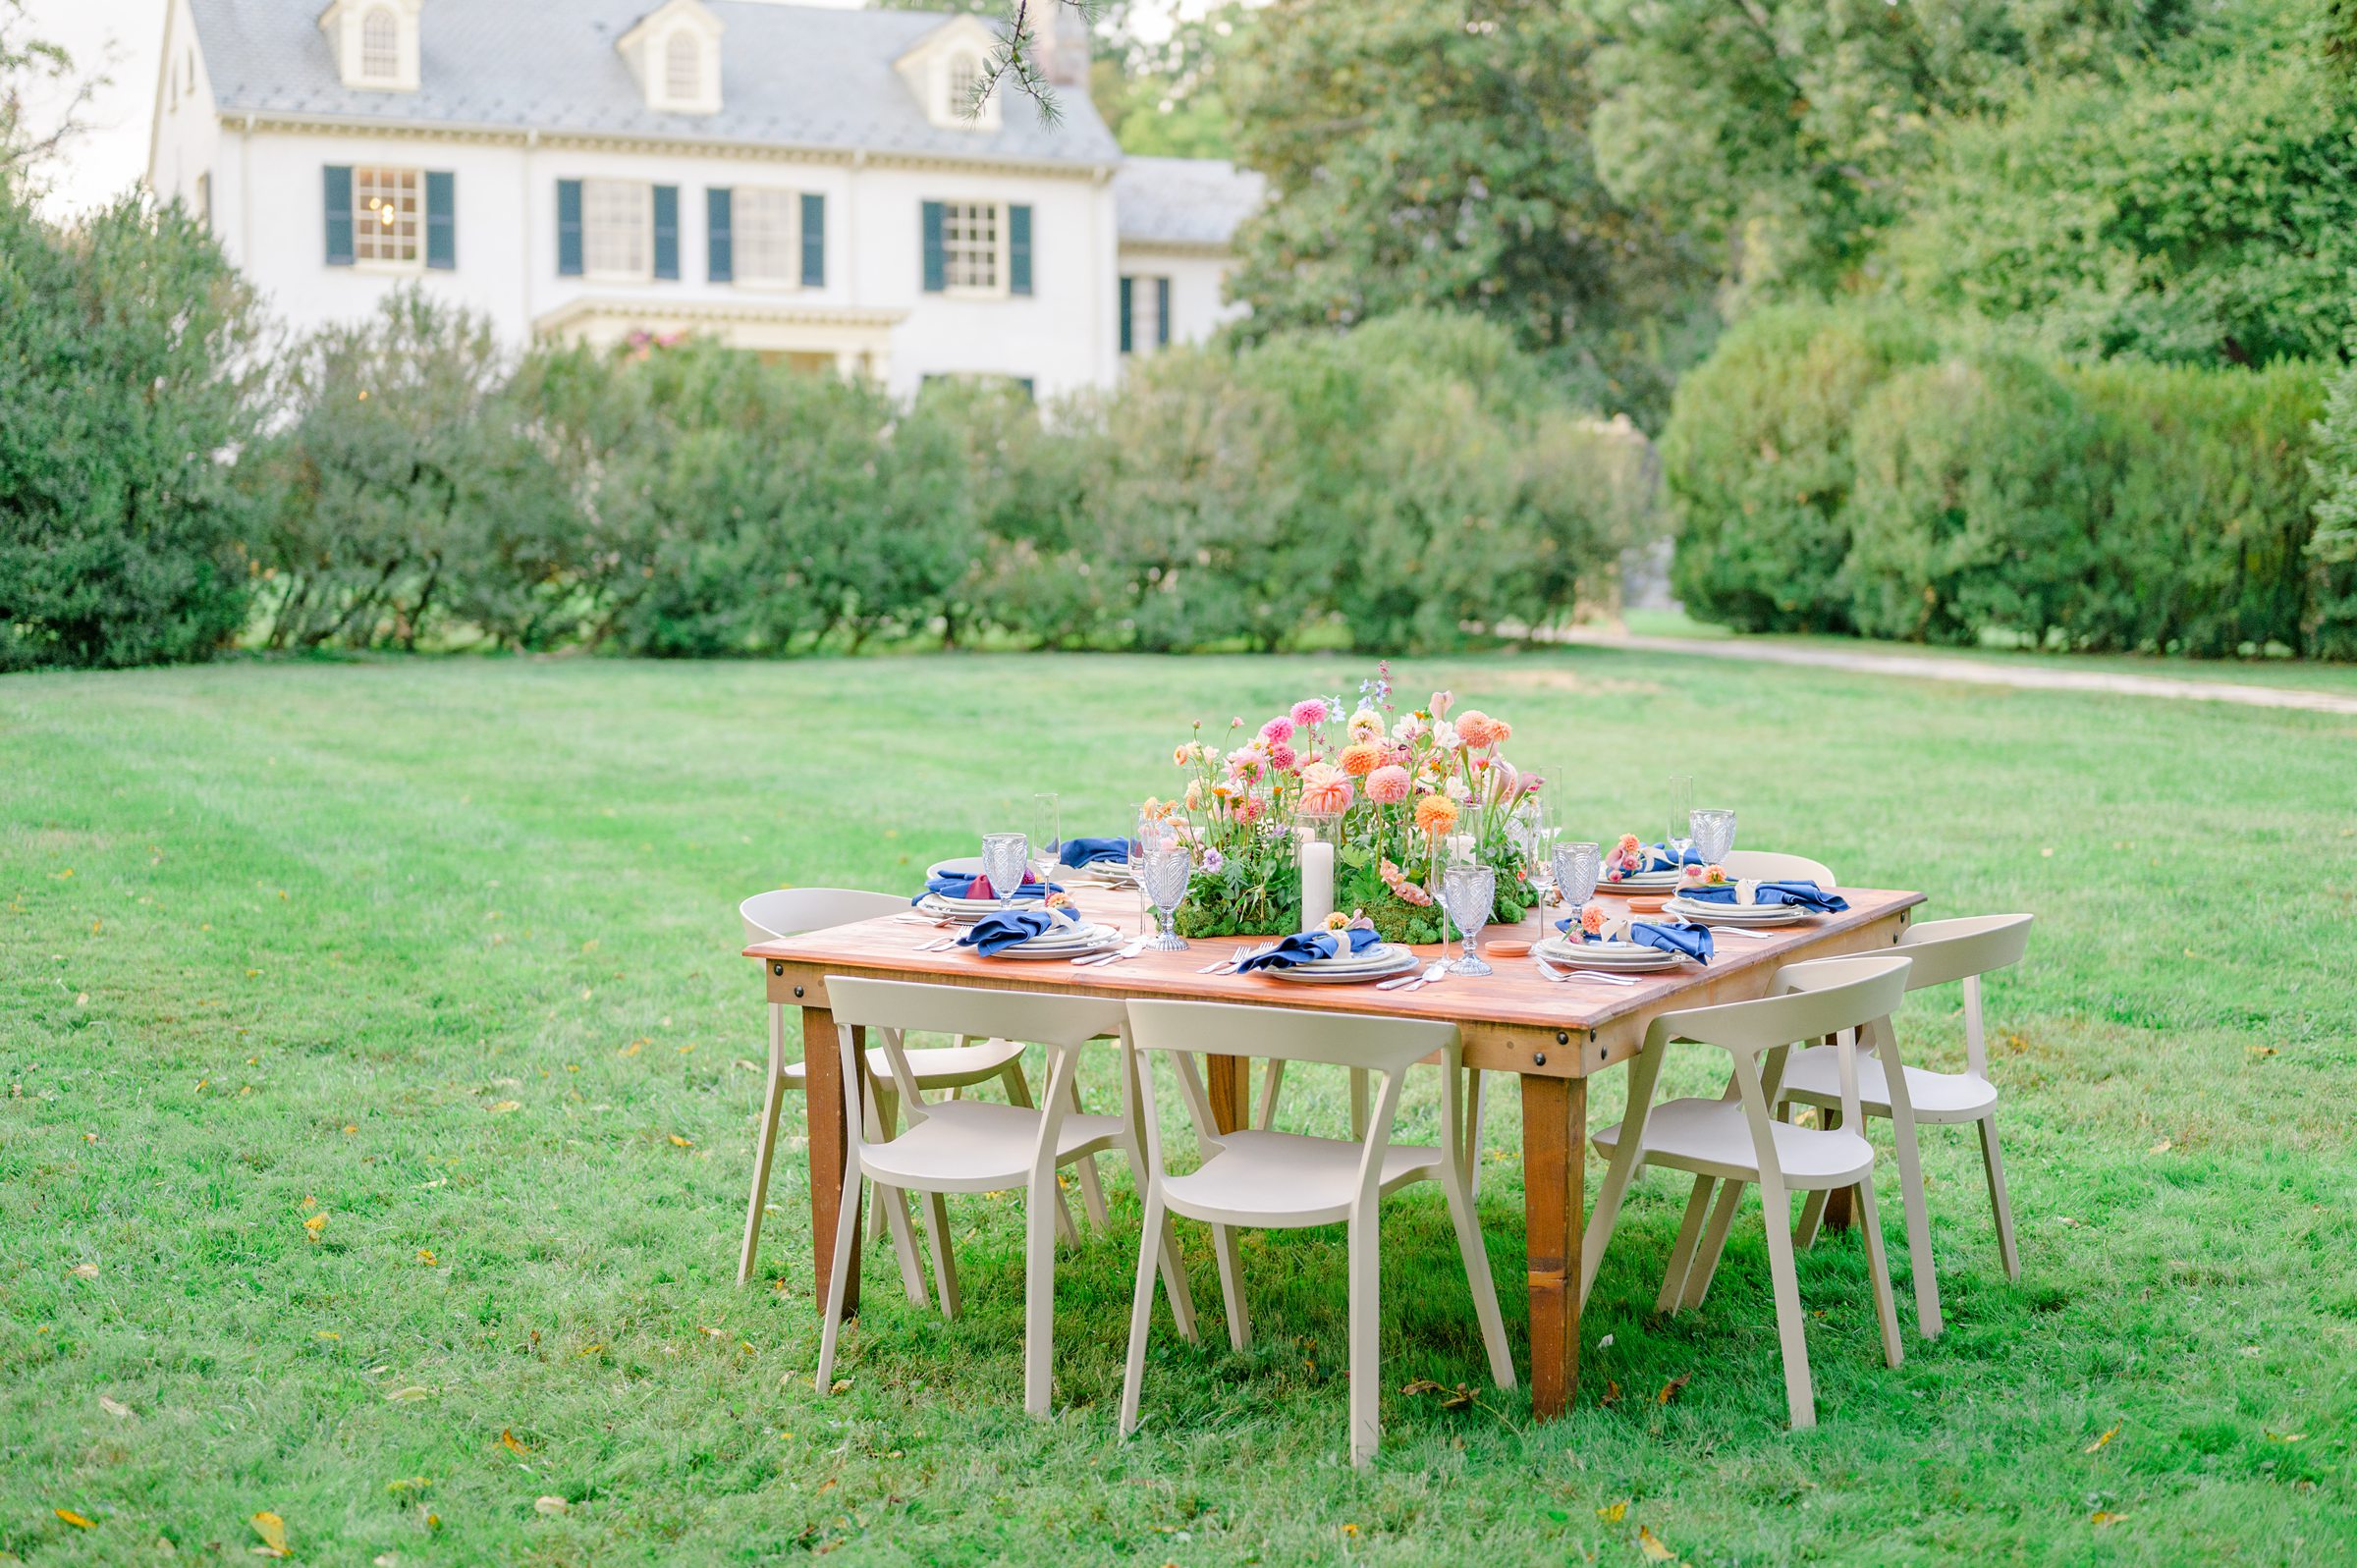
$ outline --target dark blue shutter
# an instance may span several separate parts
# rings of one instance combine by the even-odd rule
[[[675,280],[680,277],[678,189],[676,186],[659,185],[652,188],[653,231],[653,276],[658,279]]]
[[[1127,354],[1133,351],[1133,277],[1124,276],[1119,279],[1119,348],[1121,353]]]
[[[707,188],[707,280],[716,283],[733,281],[733,191],[726,188]]]
[[[1036,391],[1034,379],[1029,377],[1018,377],[1015,381],[1027,400],[1036,401]]]
[[[557,206],[558,273],[563,276],[580,276],[583,272],[582,190],[579,180],[560,180],[557,184]]]
[[[1019,296],[1032,295],[1032,208],[1027,204],[1015,204],[1008,209],[1010,293]]]
[[[1155,279],[1157,302],[1157,325],[1156,340],[1158,347],[1167,347],[1171,340],[1171,280],[1167,277]]]
[[[326,166],[324,171],[325,220],[325,262],[329,265],[352,265],[355,261],[352,169],[348,166]]]
[[[426,265],[432,269],[453,270],[456,266],[455,230],[455,175],[450,172],[428,172],[425,176],[426,214]]]
[[[924,292],[935,293],[943,292],[946,287],[946,264],[943,203],[936,201],[922,202],[922,287]]]
[[[801,283],[806,288],[823,288],[825,284],[825,197],[821,194],[805,193],[800,196]]]

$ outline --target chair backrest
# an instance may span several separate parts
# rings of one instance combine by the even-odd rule
[[[904,912],[910,906],[901,895],[856,890],[825,888],[779,889],[748,897],[739,906],[747,945],[777,940],[812,931]]]
[[[1799,855],[1756,850],[1730,850],[1720,862],[1730,877],[1759,881],[1813,881],[1826,890],[1838,886],[1832,869],[1822,863]]]
[[[1074,1047],[1096,1037],[1122,1034],[1125,1020],[1121,1000],[1076,995],[979,990],[966,987],[829,976],[826,981],[829,1005],[838,1024],[898,1031],[924,1031]]]
[[[1647,1041],[1683,1039],[1709,1043],[1749,1057],[1788,1044],[1849,1031],[1895,1011],[1904,996],[1909,959],[1891,952],[1821,959],[1784,965],[1771,981],[1771,995],[1760,999],[1661,1014],[1654,1021]]]
[[[2034,915],[2021,913],[1948,919],[1912,924],[1900,937],[1897,950],[1910,958],[1909,990],[1962,980],[2013,965],[2023,957]]]

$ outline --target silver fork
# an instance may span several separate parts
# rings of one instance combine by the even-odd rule
[[[1223,972],[1231,972],[1254,950],[1249,945],[1234,948],[1229,957],[1200,967],[1196,972],[1200,974],[1209,974]]]

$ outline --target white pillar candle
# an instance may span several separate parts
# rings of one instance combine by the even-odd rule
[[[1313,838],[1300,846],[1300,861],[1303,913],[1303,930],[1321,930],[1335,907],[1335,845]]]
[[[1473,836],[1468,834],[1453,835],[1448,840],[1449,860],[1453,863],[1460,863],[1473,859],[1475,839]]]

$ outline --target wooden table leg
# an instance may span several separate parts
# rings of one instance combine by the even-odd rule
[[[1249,1058],[1209,1054],[1206,1086],[1217,1130],[1223,1134],[1250,1127],[1249,1091],[1250,1087]]]
[[[805,1096],[808,1124],[809,1182],[813,1234],[814,1282],[818,1301],[825,1303],[834,1268],[839,1265],[849,1270],[844,1300],[845,1316],[854,1315],[858,1303],[860,1227],[853,1225],[850,1257],[836,1260],[834,1248],[848,1158],[848,1130],[836,1025],[829,1009],[805,1006],[801,1011]],[[854,1029],[854,1050],[865,1053],[864,1028]]]
[[[1567,1409],[1576,1391],[1580,1306],[1578,1286],[1584,1211],[1585,1080],[1523,1075],[1521,1082],[1533,1413],[1543,1420],[1558,1417]]]

